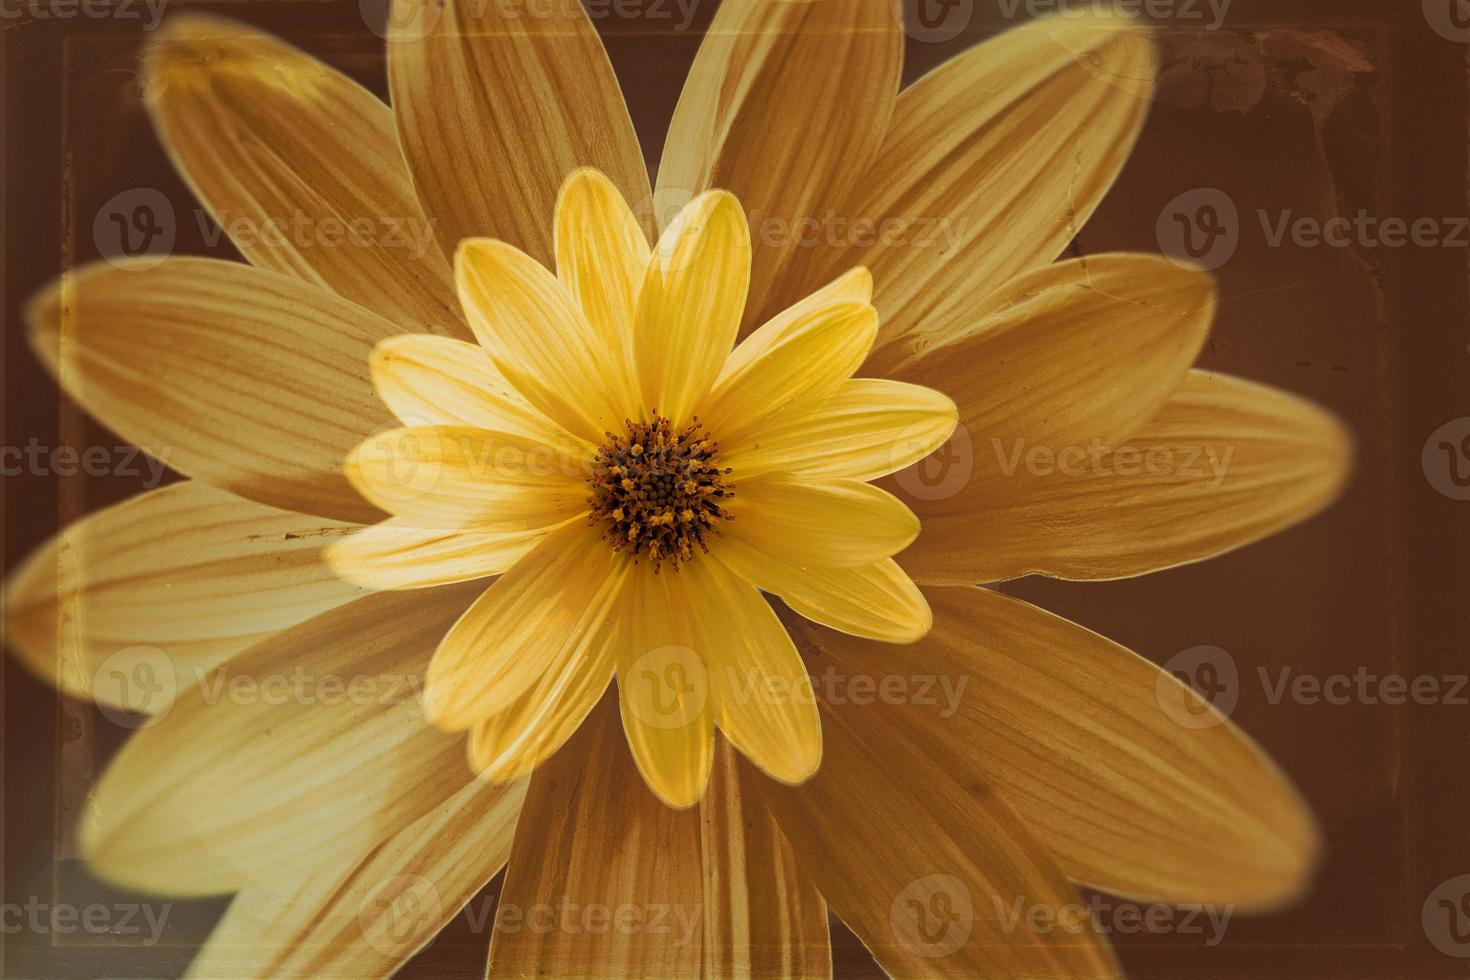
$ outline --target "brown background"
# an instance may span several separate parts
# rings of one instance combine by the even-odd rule
[[[1278,385],[1325,403],[1347,420],[1358,438],[1359,469],[1345,498],[1319,519],[1217,561],[1108,585],[1020,582],[1011,589],[1161,661],[1203,643],[1227,649],[1239,666],[1239,703],[1233,715],[1298,781],[1326,830],[1328,856],[1313,891],[1299,906],[1273,917],[1235,921],[1218,947],[1179,933],[1113,937],[1133,977],[1464,977],[1470,960],[1448,957],[1427,943],[1419,911],[1437,883],[1470,870],[1465,800],[1470,797],[1470,707],[1270,703],[1256,670],[1289,665],[1298,673],[1461,674],[1470,671],[1467,563],[1470,505],[1438,494],[1421,469],[1420,447],[1441,423],[1470,414],[1466,247],[1269,247],[1255,211],[1441,218],[1466,214],[1467,45],[1432,32],[1418,0],[1235,0],[1219,32],[1180,17],[1162,25],[1166,59],[1157,102],[1134,158],[1074,248],[1156,250],[1155,223],[1168,201],[1195,187],[1223,189],[1240,209],[1240,246],[1218,271],[1222,303],[1205,364]],[[178,214],[176,252],[236,257],[226,240],[209,248],[194,219],[195,204],[154,140],[135,89],[134,56],[145,35],[138,20],[37,20],[25,15],[0,29],[5,78],[4,445],[115,446],[119,441],[65,402],[25,347],[18,305],[61,269],[97,256],[91,220],[106,200],[135,186],[157,188]],[[7,659],[4,674],[4,902],[129,900],[90,880],[73,859],[68,831],[78,793],[127,733],[91,709],[60,700]],[[176,976],[224,902],[174,907],[162,946],[148,949],[123,937],[6,935],[6,977]],[[599,20],[652,167],[698,37],[718,4],[700,2],[692,31],[653,17]],[[264,26],[385,93],[381,40],[366,27],[356,2],[251,1],[208,8]],[[5,564],[8,569],[65,522],[138,491],[141,479],[19,476],[3,479]],[[462,918],[406,971],[410,977],[480,976],[484,945]],[[944,43],[909,41],[908,79],[1007,25],[995,0],[977,0],[964,34]],[[854,938],[833,926],[838,975],[865,976],[879,972]]]

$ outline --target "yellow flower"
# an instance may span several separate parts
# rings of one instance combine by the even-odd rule
[[[1084,581],[1136,575],[1221,554],[1309,517],[1333,500],[1347,472],[1348,438],[1325,411],[1249,381],[1193,370],[1215,303],[1210,277],[1150,255],[1098,254],[1058,261],[1116,176],[1143,122],[1155,60],[1146,32],[1123,18],[1068,17],[1007,31],[900,89],[902,35],[886,0],[725,0],[693,62],[653,185],[602,44],[580,5],[399,1],[387,54],[392,106],[302,52],[226,21],[180,16],[149,45],[143,76],[149,110],[180,171],[250,264],[175,256],[154,267],[105,263],[71,272],[30,307],[34,346],[68,393],[102,422],[190,478],[85,518],[27,562],[8,585],[8,634],[20,658],[63,690],[153,715],[108,768],[82,826],[82,847],[99,874],[174,896],[238,893],[193,969],[198,976],[387,975],[505,868],[489,955],[493,975],[645,976],[829,974],[829,906],[889,972],[1101,978],[1118,972],[1105,938],[1088,927],[1031,929],[1075,900],[1074,883],[1142,900],[1273,907],[1298,895],[1317,857],[1316,826],[1290,783],[1234,725],[1140,656],[984,584],[1036,573]]]
[[[924,597],[891,557],[915,540],[919,521],[894,495],[864,482],[905,468],[940,447],[954,428],[956,406],[940,393],[907,383],[849,378],[869,355],[879,326],[868,272],[857,268],[782,312],[735,345],[750,280],[751,244],[745,217],[731,194],[710,190],[684,206],[652,251],[631,209],[603,174],[583,169],[570,176],[555,207],[556,276],[510,244],[479,238],[461,242],[454,257],[460,300],[480,347],[443,337],[405,336],[379,344],[372,364],[378,391],[401,420],[423,422],[373,436],[353,452],[345,471],[360,493],[394,517],[332,546],[326,555],[340,575],[371,589],[419,588],[500,576],[448,631],[427,670],[426,706],[431,722],[452,731],[470,730],[474,768],[499,782],[526,776],[571,737],[617,675],[624,730],[648,786],[671,806],[689,807],[703,796],[713,761],[715,728],[765,773],[791,784],[810,778],[821,760],[820,720],[809,678],[791,638],[759,590],[765,588],[814,621],[859,636],[892,642],[915,642],[932,624]]]

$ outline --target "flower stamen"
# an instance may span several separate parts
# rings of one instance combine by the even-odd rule
[[[693,558],[695,548],[707,553],[709,533],[719,534],[718,522],[734,519],[722,506],[735,492],[724,478],[732,471],[717,467],[718,444],[712,441],[697,418],[676,433],[670,420],[653,412],[650,421],[625,420],[626,434],[606,433],[608,441],[597,452],[592,467],[589,523],[603,522],[608,526],[602,538],[617,551],[630,551],[636,560],[643,555],[654,562],[656,572],[665,560],[676,566]]]

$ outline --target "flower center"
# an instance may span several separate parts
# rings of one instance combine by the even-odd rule
[[[692,558],[696,547],[707,553],[709,533],[720,534],[716,522],[734,519],[723,508],[723,503],[734,496],[734,489],[724,480],[730,469],[721,470],[716,463],[718,445],[708,438],[697,418],[676,433],[670,420],[655,413],[649,421],[626,421],[626,435],[607,433],[608,441],[598,451],[592,465],[590,506],[592,523],[605,522],[607,529],[603,537],[617,551],[629,550],[635,558],[646,555],[658,567],[665,559],[677,565]]]

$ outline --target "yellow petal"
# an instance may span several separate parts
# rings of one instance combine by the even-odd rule
[[[395,517],[331,543],[324,556],[339,577],[374,590],[416,589],[472,580],[502,573],[530,551],[555,527],[502,530],[488,530],[475,526],[453,531],[418,527]],[[577,515],[562,523],[585,523],[585,515]]]
[[[734,0],[721,4],[694,61],[673,117],[658,174],[659,205],[717,187],[730,190],[760,223],[746,330],[802,296],[784,289],[812,250],[808,238],[823,234],[821,220],[864,173],[887,129],[899,85],[903,40],[898,19],[887,0],[821,0],[793,3],[764,0]]]
[[[765,422],[754,437],[720,452],[720,462],[733,470],[733,481],[770,472],[786,472],[811,481],[834,478],[869,480],[903,469],[935,451],[950,437],[957,420],[957,407],[946,395],[929,388],[888,380],[850,379],[841,383],[829,397],[810,409],[787,412]]]
[[[95,513],[69,527],[26,560],[6,584],[7,640],[26,666],[68,694],[143,713],[163,712],[181,684],[272,634],[361,596],[361,590],[339,579],[321,558],[323,545],[356,529],[355,525],[301,515],[250,502],[192,480],[150,492]]]
[[[526,786],[524,782],[492,787],[474,780],[443,803],[380,844],[360,854],[313,863],[283,882],[252,884],[236,896],[185,975],[192,980],[228,977],[244,980],[283,980],[287,978],[388,976],[402,966],[467,904],[506,862]]]
[[[889,976],[1037,977],[1094,980],[1122,976],[1069,882],[1022,820],[984,785],[962,777],[891,721],[887,705],[840,690],[843,711],[823,701],[824,759],[816,777],[793,789],[769,781],[753,780],[793,850],[799,867],[811,878],[833,910],[859,938]],[[951,743],[948,749],[982,757],[975,742]],[[866,678],[876,683],[891,675],[886,671]],[[1046,928],[1032,928],[1027,922],[1045,922]]]
[[[490,587],[442,639],[427,676],[427,708],[433,723],[449,730],[467,730],[486,719],[509,710],[549,672],[564,669],[568,663],[591,655],[627,576],[628,562],[601,540],[596,530],[576,521],[550,535]]]
[[[734,519],[720,527],[724,534],[777,559],[801,565],[853,566],[867,564],[892,556],[909,545],[919,533],[919,523],[911,511],[894,496],[874,486],[849,479],[810,484],[782,475],[770,475],[738,483],[735,498],[726,508]]]
[[[754,331],[728,359],[738,365],[729,369],[701,404],[698,415],[721,444],[738,447],[760,436],[769,421],[816,406],[828,397],[865,361],[878,330],[877,312],[871,305],[846,303],[816,308],[788,325],[777,319]]]
[[[802,659],[776,614],[754,586],[719,562],[700,557],[680,569],[669,589],[670,600],[689,609],[690,637],[679,639],[704,663],[714,721],[732,745],[769,776],[794,785],[810,777],[821,760],[821,730],[815,699]]]
[[[372,389],[367,364],[375,343],[402,330],[346,299],[286,277],[235,263],[178,256],[152,269],[96,264],[69,274],[31,301],[26,314],[38,355],[56,374],[63,388],[101,422],[179,471],[261,503],[337,519],[371,522],[382,516],[342,478],[341,463],[349,450],[384,421],[388,414]]]
[[[727,539],[718,543],[717,559],[760,589],[779,597],[794,611],[805,618],[840,631],[891,643],[912,643],[927,633],[933,622],[925,597],[893,559],[853,567],[806,566],[773,558],[738,540]]]
[[[692,977],[700,975],[704,921],[699,814],[673,810],[646,789],[628,754],[615,707],[608,697],[569,743],[532,776],[523,811],[537,815],[518,824],[498,909],[490,954],[489,977]],[[572,910],[572,929],[556,926],[563,909]]]
[[[1352,440],[1339,421],[1321,408],[1278,390],[1231,377],[1192,371],[1155,417],[1109,452],[1058,459],[1037,473],[1021,468],[1012,479],[997,481],[964,498],[972,509],[925,516],[922,538],[905,554],[905,563],[920,580],[959,583],[994,581],[1036,572],[1068,579],[1106,579],[1137,575],[1211,557],[1258,540],[1317,514],[1338,496],[1351,468]]]
[[[615,646],[620,637],[626,593],[625,589],[582,653],[564,657],[549,666],[507,708],[479,722],[471,731],[469,755],[472,766],[490,780],[506,781],[527,775],[553,755],[577,730],[608,689],[616,667]]]
[[[718,740],[711,783],[700,805],[704,879],[704,974],[713,977],[789,977],[813,980],[832,977],[832,966],[826,905],[813,883],[798,867],[791,849],[751,782],[765,777],[739,764],[739,756],[726,741]]]
[[[489,236],[508,241],[548,265],[553,258],[551,218],[562,182],[579,167],[592,166],[609,175],[625,199],[647,207],[651,196],[643,157],[615,76],[596,30],[578,4],[555,3],[535,9],[473,0],[393,0],[390,15],[392,32],[387,46],[389,82],[400,140],[419,196],[446,246],[467,238]]]
[[[108,768],[82,820],[81,845],[91,867],[108,880],[138,890],[174,895],[203,895],[237,890],[250,881],[293,879],[303,866],[333,855],[360,854],[392,836],[452,796],[473,777],[464,763],[461,740],[433,729],[423,721],[417,686],[434,645],[474,595],[463,586],[423,593],[373,595],[305,622],[240,655],[182,695],[162,721],[135,734]]]
[[[524,253],[503,242],[485,239],[462,242],[456,255],[456,281],[471,328],[507,381],[532,405],[575,436],[599,444],[607,431],[623,431],[623,421],[637,413],[637,395],[628,376],[607,366],[617,360],[578,308],[566,288],[545,268]]]
[[[679,425],[684,423],[715,380],[734,342],[745,305],[750,276],[751,244],[745,218],[738,201],[723,191],[713,191],[700,195],[684,207],[663,234],[651,258],[639,293],[635,319],[634,352],[645,405]]]
[[[453,298],[451,272],[431,223],[416,198],[397,141],[391,109],[362,86],[301,51],[242,23],[191,13],[169,19],[148,45],[143,63],[143,92],[156,128],[175,165],[230,240],[251,263],[339,293],[395,323],[401,332],[426,331],[469,336]]]
[[[504,378],[483,346],[451,339],[418,335],[404,335],[383,341],[374,349],[371,366],[373,383],[380,398],[405,425],[464,425],[522,436],[553,445],[571,436],[530,405]]]
[[[569,178],[558,199],[555,220],[556,274],[577,303],[607,353],[607,370],[621,372],[627,390],[637,390],[633,372],[633,327],[638,295],[651,255],[647,239],[635,215],[609,180],[598,171],[583,169]]]
[[[1259,908],[1276,905],[1300,893],[1315,863],[1319,844],[1313,820],[1296,791],[1251,739],[1161,669],[1092,632],[1010,597],[984,589],[928,589],[936,624],[928,638],[908,648],[880,645],[814,629],[810,636],[843,676],[937,674],[955,695],[947,702],[894,704],[891,711],[922,746],[921,752],[961,783],[987,786],[1010,803],[1074,881],[1143,901],[1204,902]],[[875,712],[857,709],[866,722]]]
[[[712,664],[705,655],[701,619],[709,612],[698,607],[696,590],[686,584],[684,571],[656,575],[645,565],[629,576],[624,635],[619,644],[617,671],[620,713],[629,748],[646,785],[665,803],[674,808],[689,808],[701,798],[710,776],[713,748]]]
[[[973,48],[925,76],[903,92],[878,157],[839,213],[897,231],[898,244],[858,242],[820,256],[806,282],[819,282],[837,270],[864,263],[873,271],[884,329],[871,371],[888,376],[891,360],[965,332],[976,319],[975,308],[1012,277],[1055,260],[1078,233],[1126,161],[1149,104],[1156,56],[1145,28],[1125,16],[1076,13],[1039,19]]]
[[[423,426],[388,430],[368,438],[348,455],[343,465],[347,477],[362,495],[398,518],[398,526],[446,530],[473,527],[493,533],[532,531],[561,523],[586,509],[585,446],[579,442],[553,447],[522,437],[464,426]]]

